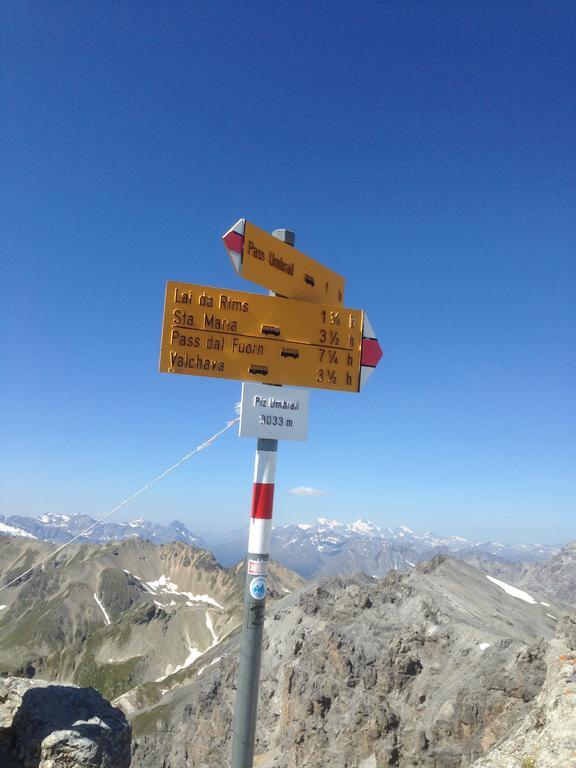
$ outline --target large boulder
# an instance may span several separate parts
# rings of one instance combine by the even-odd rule
[[[54,685],[44,681],[10,677],[0,680],[0,765],[4,768],[130,768],[131,729],[123,713],[115,708],[94,689],[67,685]]]

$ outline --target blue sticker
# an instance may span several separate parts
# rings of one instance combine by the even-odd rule
[[[263,600],[266,596],[266,580],[263,576],[252,579],[249,589],[250,594],[253,598],[257,600]]]

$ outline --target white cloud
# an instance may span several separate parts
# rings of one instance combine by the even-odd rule
[[[328,492],[323,490],[317,489],[307,486],[299,486],[288,490],[288,493],[299,496],[323,496],[328,495]]]

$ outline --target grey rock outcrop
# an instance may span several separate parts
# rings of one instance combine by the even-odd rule
[[[548,673],[542,689],[531,710],[510,737],[494,748],[487,756],[476,761],[471,768],[517,768],[521,766],[527,768],[569,768],[576,765],[576,617],[564,617],[559,627],[558,637],[550,643],[546,656]]]
[[[0,765],[4,768],[130,768],[131,729],[123,713],[114,707],[95,690],[68,686],[52,685],[45,681],[9,677],[0,681]]]

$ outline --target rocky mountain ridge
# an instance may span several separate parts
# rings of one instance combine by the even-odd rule
[[[322,518],[315,522],[274,526],[271,549],[276,560],[305,578],[319,578],[334,575],[361,573],[382,578],[389,570],[408,570],[438,554],[450,554],[519,586],[533,587],[576,608],[576,542],[563,548],[538,544],[508,545],[496,542],[473,542],[457,536],[438,537],[431,533],[417,534],[408,527],[382,528],[369,521],[361,519],[348,524]],[[135,539],[158,542],[180,541],[209,548],[221,565],[232,568],[245,557],[247,542],[247,528],[219,535],[206,534],[202,537],[190,532],[183,523],[175,521],[164,527],[138,520],[125,523],[96,525],[88,516],[45,515],[40,518],[9,517],[0,526],[0,539],[14,529],[22,539],[49,538],[54,544],[66,541],[89,525],[93,526],[84,540],[101,538],[105,541]]]
[[[548,560],[532,562],[509,562],[499,558],[491,558],[474,554],[466,558],[467,561],[494,576],[502,578],[521,588],[538,591],[546,597],[560,602],[576,610],[576,542],[572,542],[564,547]]]
[[[574,715],[576,708],[576,616],[565,616],[560,625],[557,637],[549,643],[544,660],[547,667],[546,679],[534,704],[510,735],[503,739],[484,757],[475,762],[473,768],[550,768],[574,768],[576,764],[576,737]]]
[[[193,662],[219,643],[240,624],[244,578],[237,568],[223,569],[207,551],[179,542],[159,546],[135,537],[121,542],[99,545],[71,545],[42,566],[3,591],[0,612],[0,673],[42,677],[50,680],[95,686],[109,698],[117,697],[135,686],[157,680],[161,682],[183,674]],[[3,537],[0,541],[0,581],[6,584],[54,549],[54,545],[21,538]],[[273,565],[270,586],[279,593],[302,583],[300,578],[287,572],[282,566]]]
[[[390,572],[382,581],[364,576],[335,578],[303,587],[270,608],[265,628],[260,711],[255,765],[259,768],[377,767],[464,768],[499,742],[529,710],[546,676],[545,653],[564,609],[493,578],[464,563],[440,557],[407,573]],[[187,763],[184,755],[193,755],[195,768],[228,763],[239,639],[231,637],[220,648],[218,660],[196,672],[184,686],[164,692],[157,702],[132,715],[134,768],[153,768],[161,757],[165,768],[180,768]]]

